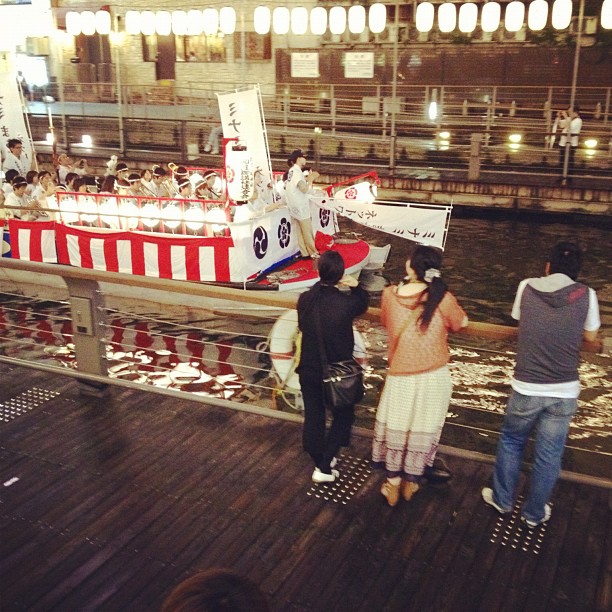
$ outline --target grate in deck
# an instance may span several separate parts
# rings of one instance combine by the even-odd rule
[[[360,458],[349,455],[340,455],[335,469],[339,470],[340,474],[339,478],[332,483],[313,484],[307,492],[307,495],[323,500],[346,505],[357,492],[361,489],[367,478],[371,474],[372,470],[369,459]]]
[[[516,504],[512,512],[508,515],[499,515],[493,529],[490,540],[491,543],[498,543],[502,546],[509,546],[514,549],[539,555],[547,528],[547,524],[540,525],[535,528],[529,528],[520,520],[520,508],[524,497],[520,496],[517,500]]]
[[[24,415],[27,413],[59,395],[59,392],[34,387],[1,403],[0,404],[0,422],[9,422],[20,416]]]

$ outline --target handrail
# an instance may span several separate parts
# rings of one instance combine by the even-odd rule
[[[55,275],[67,279],[84,280],[152,289],[239,302],[243,302],[280,308],[295,309],[297,302],[298,294],[288,292],[260,291],[250,291],[194,282],[156,278],[113,272],[104,272],[58,264],[52,264],[24,261],[7,258],[0,258],[0,268]],[[511,340],[517,336],[517,328],[490,323],[470,321],[467,327],[459,333],[466,335],[499,340]],[[603,340],[599,337],[595,342],[583,342],[582,351],[598,353],[603,349]],[[360,317],[367,320],[380,321],[380,308],[371,307]]]

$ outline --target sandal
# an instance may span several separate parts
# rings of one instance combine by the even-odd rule
[[[381,488],[381,493],[387,500],[388,505],[392,507],[396,506],[399,501],[400,489],[400,484],[395,485],[386,480],[383,484]]]

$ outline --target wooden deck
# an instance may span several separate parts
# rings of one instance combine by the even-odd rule
[[[300,449],[300,427],[293,423],[137,391],[113,388],[111,400],[83,399],[73,379],[0,364],[0,407],[5,418],[0,420],[0,610],[68,610],[155,611],[174,585],[198,569],[228,566],[258,582],[276,611],[385,611],[612,610],[612,529],[608,491],[562,481],[557,489],[550,525],[531,532],[499,516],[480,500],[480,491],[490,474],[490,466],[466,460],[446,459],[455,475],[451,486],[425,487],[411,503],[388,508],[378,491],[381,474],[368,472],[369,439],[357,437],[347,456],[341,457],[342,487],[318,488],[310,484],[311,463]]]

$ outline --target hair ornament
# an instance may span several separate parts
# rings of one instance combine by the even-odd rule
[[[427,284],[431,283],[434,278],[440,278],[441,274],[439,270],[435,268],[430,268],[428,269],[427,269],[424,275],[424,280]]]

